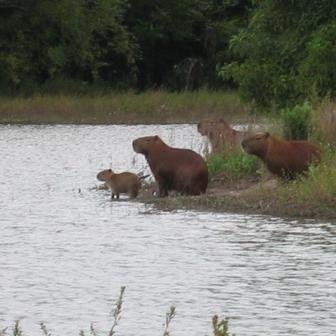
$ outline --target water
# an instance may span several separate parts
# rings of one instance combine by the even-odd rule
[[[292,221],[269,217],[184,211],[162,212],[144,204],[125,200],[111,202],[107,191],[90,190],[97,183],[95,176],[99,170],[111,167],[118,171],[128,169],[134,172],[148,169],[142,156],[133,154],[130,141],[139,136],[159,134],[172,145],[188,147],[201,152],[203,143],[194,126],[182,125],[154,126],[0,126],[1,177],[0,186],[1,229],[0,252],[0,329],[20,319],[26,335],[40,335],[39,322],[44,321],[53,335],[77,335],[80,329],[88,330],[91,322],[105,335],[111,323],[110,312],[122,286],[126,286],[123,315],[118,328],[120,335],[162,335],[165,313],[173,303],[177,308],[177,317],[172,321],[171,331],[173,336],[212,334],[211,319],[213,314],[231,317],[230,328],[236,335],[336,335],[336,270],[335,263],[336,241],[335,223],[323,223],[311,221]]]

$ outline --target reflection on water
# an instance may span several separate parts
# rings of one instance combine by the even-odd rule
[[[335,223],[316,223],[312,221],[289,221],[269,217],[189,212],[183,211],[161,212],[137,202],[111,202],[107,191],[89,190],[98,182],[94,179],[97,171],[111,166],[117,171],[128,169],[136,172],[148,168],[143,157],[132,152],[131,141],[138,136],[158,134],[170,144],[201,150],[202,144],[194,126],[183,125],[152,126],[4,126],[0,127],[1,175],[0,185],[1,229],[0,252],[0,328],[10,325],[17,319],[21,319],[26,335],[40,334],[38,323],[43,320],[54,335],[75,335],[81,329],[87,330],[93,321],[98,331],[106,331],[110,325],[109,313],[122,285],[126,286],[123,316],[118,327],[122,335],[162,335],[165,313],[173,303],[177,308],[177,315],[172,324],[172,335],[211,335],[211,316],[215,313],[231,317],[231,331],[239,335],[336,335],[336,270],[335,263],[336,241]]]

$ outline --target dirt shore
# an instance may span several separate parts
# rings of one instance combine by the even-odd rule
[[[167,211],[180,210],[190,210],[220,212],[232,212],[246,214],[258,214],[276,216],[288,218],[302,218],[320,220],[336,220],[336,206],[323,206],[318,202],[312,204],[297,202],[297,200],[285,199],[278,194],[277,190],[281,182],[274,178],[270,178],[264,181],[259,181],[255,177],[233,182],[219,183],[215,179],[211,181],[207,193],[202,196],[172,196],[164,198],[159,198],[152,195],[153,191],[152,187],[144,189],[138,199],[144,203],[153,205],[158,209]]]

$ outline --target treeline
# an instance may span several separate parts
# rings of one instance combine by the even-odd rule
[[[192,90],[201,87],[230,89],[237,88],[245,98],[260,105],[290,105],[310,97],[334,96],[336,91],[336,7],[331,0],[168,0],[0,0],[0,88],[2,93],[38,90],[42,87],[53,89],[60,87],[65,89],[69,83],[74,83],[79,89],[88,86],[94,86],[111,89],[132,89],[165,88],[175,90]]]

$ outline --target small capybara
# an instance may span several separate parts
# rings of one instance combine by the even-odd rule
[[[210,142],[212,148],[212,152],[217,153],[222,151],[226,147],[236,147],[240,146],[241,141],[248,133],[244,131],[239,131],[234,129],[222,118],[209,118],[201,121],[197,126],[198,131],[202,136],[207,136]]]
[[[176,191],[183,195],[198,195],[205,193],[208,183],[208,171],[207,166],[204,160],[200,155],[193,151],[188,149],[173,148],[164,143],[158,135],[139,138],[133,141],[133,147],[135,152],[143,154],[147,161],[156,180],[158,187],[158,193],[160,197],[168,196],[168,191]]]
[[[113,199],[115,195],[118,200],[121,193],[127,193],[131,199],[137,197],[139,191],[141,186],[141,180],[149,176],[150,175],[139,176],[133,173],[127,172],[123,172],[118,174],[113,172],[110,168],[102,171],[97,174],[97,179],[106,183],[111,190],[111,199]]]
[[[261,159],[265,164],[269,171],[276,175],[286,179],[294,179],[297,175],[307,171],[310,165],[320,163],[322,155],[321,149],[316,145],[304,140],[289,141],[277,138],[271,135],[267,132],[262,133],[258,133],[249,136],[244,139],[241,144],[245,152],[249,154],[255,155]]]

